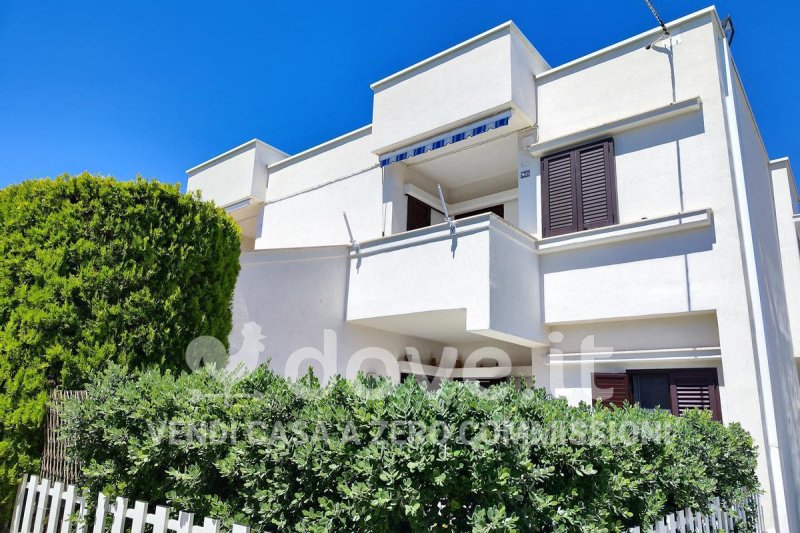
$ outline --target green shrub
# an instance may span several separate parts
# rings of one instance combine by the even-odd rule
[[[426,392],[411,380],[395,387],[377,379],[350,381],[335,379],[323,389],[310,377],[293,384],[262,367],[240,380],[211,370],[179,375],[152,370],[132,374],[122,368],[113,368],[90,387],[88,400],[68,403],[64,415],[75,455],[85,463],[83,484],[91,490],[149,500],[269,531],[424,531],[446,529],[457,531],[616,531],[633,524],[644,523],[684,506],[703,507],[717,494],[729,505],[759,488],[755,477],[756,453],[752,440],[737,424],[722,426],[705,413],[693,412],[682,418],[636,408],[612,409],[568,406],[562,399],[549,399],[543,389],[508,383],[482,392],[473,384],[446,381],[438,392]]]
[[[79,388],[112,360],[131,365],[154,364],[173,369],[182,368],[187,343],[202,334],[226,339],[231,327],[231,298],[238,271],[239,239],[236,224],[220,209],[193,196],[181,195],[178,187],[139,179],[129,182],[117,182],[111,178],[84,174],[73,177],[27,181],[0,191],[0,523],[8,512],[15,486],[23,472],[36,472],[41,451],[46,397],[52,387]]]

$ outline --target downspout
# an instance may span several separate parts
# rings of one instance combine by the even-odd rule
[[[723,103],[736,210],[742,247],[742,258],[747,298],[750,313],[752,342],[756,357],[757,381],[759,389],[762,425],[765,441],[765,456],[767,463],[772,500],[773,513],[778,531],[789,533],[788,513],[784,505],[786,500],[782,475],[780,453],[777,436],[777,425],[769,365],[768,350],[764,325],[764,311],[758,290],[759,286],[753,234],[748,200],[746,192],[744,167],[738,119],[736,113],[735,91],[732,74],[734,66],[731,57],[728,43],[723,34],[721,43],[725,71]]]

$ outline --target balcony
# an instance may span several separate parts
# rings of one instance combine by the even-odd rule
[[[359,244],[360,248],[351,252],[346,311],[347,322],[449,344],[493,339],[530,347],[544,345],[547,341],[541,314],[540,278],[534,240],[495,215],[487,213],[455,221],[453,234],[448,224],[440,224]]]

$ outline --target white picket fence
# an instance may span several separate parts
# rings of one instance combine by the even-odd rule
[[[88,517],[87,495],[82,494],[74,485],[66,485],[36,476],[26,476],[19,485],[9,533],[87,533]],[[100,492],[97,497],[92,533],[144,533],[147,525],[147,533],[220,533],[220,523],[217,519],[204,518],[201,525],[195,525],[195,514],[179,511],[175,520],[169,507],[155,506],[155,513],[148,512],[149,503],[137,500],[131,508],[127,498],[116,498],[113,502]],[[234,524],[230,533],[249,533],[249,527]]]
[[[688,509],[668,515],[659,522],[648,528],[635,527],[630,529],[628,533],[715,533],[720,531],[731,533],[742,530],[736,528],[737,520],[744,521],[747,517],[743,506],[734,506],[730,513],[725,510],[717,497],[711,505],[711,513],[696,512]],[[760,503],[757,497],[752,497],[758,510],[758,514],[755,518],[757,533],[761,533],[765,531],[761,512]]]
[[[88,533],[89,522],[93,524],[92,533],[144,533],[147,526],[147,533],[220,533],[220,523],[217,519],[204,518],[201,525],[195,525],[194,513],[179,511],[176,519],[171,518],[172,512],[170,508],[156,505],[154,513],[148,512],[149,503],[137,500],[131,508],[128,499],[119,497],[112,502],[103,493],[99,493],[93,520],[88,520],[87,496],[79,492],[76,487],[36,476],[26,476],[19,485],[9,533]],[[688,509],[667,516],[658,523],[649,528],[632,527],[628,533],[715,533],[721,531],[732,533],[736,531],[736,521],[746,519],[744,507],[736,505],[730,514],[724,510],[718,498],[711,505],[711,513],[694,512]],[[757,533],[765,532],[759,501],[755,498],[756,507],[759,511],[756,520]],[[236,524],[231,529],[231,533],[249,533],[249,527]]]

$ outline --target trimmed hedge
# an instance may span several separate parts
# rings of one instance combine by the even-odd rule
[[[351,382],[338,378],[323,389],[310,377],[293,384],[263,367],[240,379],[211,370],[179,375],[152,370],[133,374],[117,366],[98,378],[89,389],[89,400],[67,404],[64,415],[75,455],[84,462],[84,485],[93,491],[142,499],[246,524],[263,531],[425,531],[447,529],[457,531],[616,531],[631,525],[650,522],[664,513],[685,507],[702,508],[717,494],[728,505],[757,490],[755,445],[739,424],[721,425],[702,412],[691,412],[683,417],[631,407],[612,409],[588,406],[571,407],[562,399],[549,399],[544,390],[520,384],[504,384],[483,392],[473,383],[445,382],[439,391],[427,392],[410,379],[397,387],[373,378]]]
[[[197,336],[209,334],[225,341],[230,330],[232,293],[239,268],[239,231],[234,222],[221,210],[195,196],[180,194],[179,187],[140,179],[128,182],[86,174],[29,181],[0,190],[0,523],[9,510],[16,485],[23,473],[37,471],[43,443],[43,424],[48,388],[79,388],[112,360],[132,366],[154,363],[168,369],[183,369],[186,345]]]

